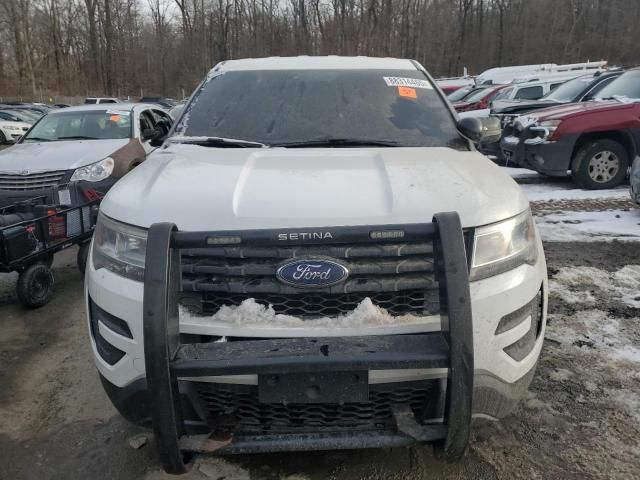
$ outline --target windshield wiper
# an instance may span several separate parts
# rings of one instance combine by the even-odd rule
[[[391,140],[359,139],[360,138],[324,138],[320,139],[314,139],[306,141],[272,144],[272,147],[298,148],[317,147],[327,146],[328,147],[358,147],[362,146],[381,147],[395,147],[399,146],[399,142]]]
[[[219,147],[223,148],[227,147],[231,148],[235,147],[244,148],[253,148],[257,147],[262,148],[268,147],[269,146],[263,143],[244,140],[219,137],[200,137],[176,136],[169,139],[170,143],[182,143],[210,147]]]
[[[53,140],[50,139],[37,137],[28,137],[23,140],[25,141],[44,142],[48,142]]]
[[[91,140],[98,139],[97,137],[85,136],[65,136],[63,137],[58,137],[58,140]]]

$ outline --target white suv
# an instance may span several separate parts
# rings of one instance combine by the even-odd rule
[[[185,471],[183,451],[251,452],[396,446],[432,441],[447,460],[460,458],[467,446],[471,416],[497,418],[506,415],[528,388],[542,347],[547,310],[547,277],[543,250],[524,193],[512,179],[474,149],[472,142],[498,141],[501,127],[496,119],[455,120],[455,115],[427,72],[416,61],[378,58],[301,57],[227,61],[216,66],[191,98],[165,144],[112,188],[102,203],[86,274],[86,299],[92,348],[105,390],[118,410],[130,421],[153,427],[164,468],[176,474]]]

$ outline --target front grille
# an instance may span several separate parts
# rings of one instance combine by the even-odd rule
[[[318,428],[325,428],[334,431],[347,430],[394,429],[395,423],[391,409],[392,405],[410,405],[418,422],[422,422],[441,417],[440,382],[436,380],[370,385],[369,402],[337,404],[281,404],[259,403],[258,386],[248,385],[232,385],[200,382],[194,383],[207,412],[207,420],[213,431],[234,431],[239,434],[296,433],[317,432]]]
[[[182,303],[195,313],[213,315],[223,305],[236,306],[249,297],[264,305],[272,305],[276,313],[306,318],[325,316],[335,316],[353,311],[360,302],[368,297],[377,305],[386,309],[393,315],[413,314],[418,315],[439,313],[439,289],[434,267],[433,245],[429,242],[404,243],[314,245],[290,247],[221,247],[184,250],[182,254],[182,278],[183,294]],[[287,260],[312,257],[338,260],[350,270],[349,278],[340,284],[315,290],[304,290],[281,283],[276,277],[277,268]]]
[[[0,173],[0,190],[28,191],[33,190],[46,190],[58,186],[67,171],[51,171],[49,172],[43,172],[24,175],[3,173]]]

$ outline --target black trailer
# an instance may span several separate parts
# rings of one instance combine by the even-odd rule
[[[27,308],[38,308],[48,303],[53,295],[55,282],[51,267],[55,253],[75,245],[79,245],[77,260],[79,269],[84,273],[89,244],[94,228],[97,215],[99,199],[77,206],[50,204],[51,194],[47,195],[18,202],[0,209],[0,273],[18,272],[17,293],[19,299]]]
[[[305,450],[319,450],[405,446],[417,443],[433,443],[441,459],[454,462],[464,455],[469,441],[474,376],[473,337],[466,239],[456,212],[435,215],[432,223],[420,224],[329,228],[334,233],[332,243],[369,245],[374,249],[385,243],[399,242],[395,232],[402,232],[402,241],[433,247],[433,268],[443,329],[433,333],[354,337],[316,338],[236,339],[225,343],[182,337],[179,327],[179,305],[183,289],[181,252],[214,250],[240,248],[255,248],[272,251],[283,247],[282,231],[261,230],[230,232],[185,232],[168,223],[153,224],[148,234],[144,283],[143,327],[148,401],[159,456],[165,470],[173,474],[185,472],[193,452],[225,454]],[[285,431],[261,423],[259,433],[223,428],[229,419],[207,416],[208,431],[197,433],[189,426],[194,415],[207,417],[206,408],[188,403],[190,383],[205,376],[257,374],[258,386],[253,386],[252,408],[265,412],[280,411],[289,418],[297,414],[295,427]],[[393,394],[381,397],[368,381],[369,370],[423,369],[438,368],[447,371],[418,402],[408,403]],[[365,423],[365,428],[336,428],[314,424],[312,412],[322,410],[349,411]],[[435,424],[421,422],[419,412],[428,403],[441,411],[443,421]],[[375,421],[368,423],[370,409],[378,409],[390,422]],[[287,235],[286,247],[302,246],[294,235]],[[260,421],[267,422],[278,416],[265,414]],[[315,242],[304,241],[304,249]]]

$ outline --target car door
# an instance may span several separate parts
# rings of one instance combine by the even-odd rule
[[[145,138],[145,133],[155,129],[156,125],[156,121],[151,109],[145,109],[140,112],[139,119],[139,136],[140,142],[144,150],[146,155],[150,154],[156,147],[151,146],[151,138]]]

